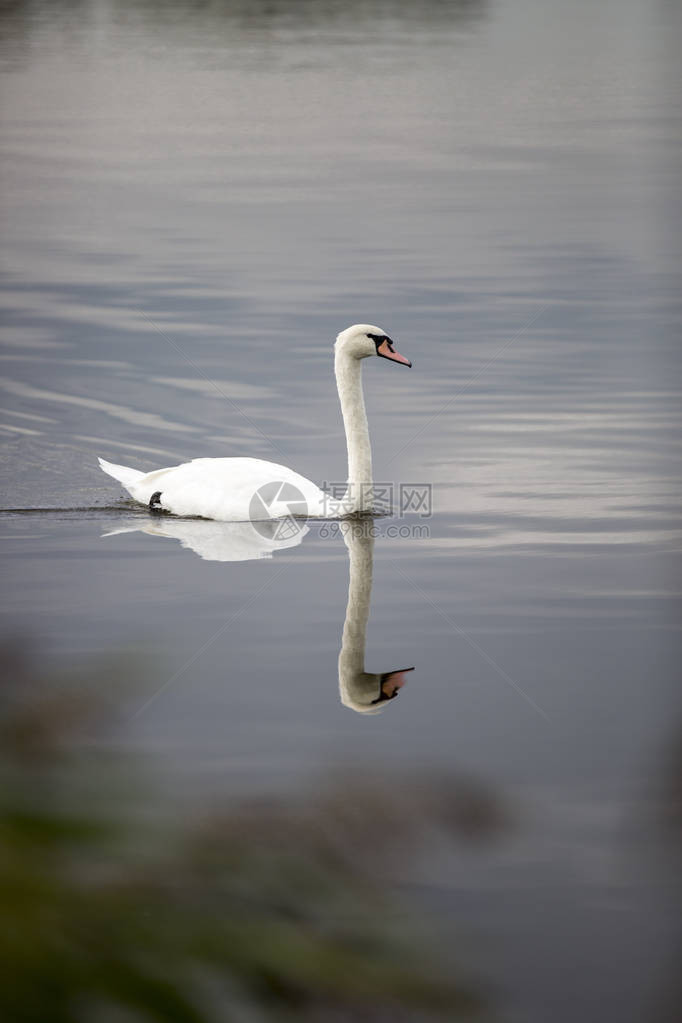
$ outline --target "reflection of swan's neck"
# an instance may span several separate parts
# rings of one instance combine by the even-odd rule
[[[350,502],[346,510],[355,512],[372,510],[372,463],[368,424],[364,402],[361,378],[361,360],[352,357],[342,351],[337,351],[335,358],[335,373],[342,412],[348,452],[348,492],[343,502]]]
[[[344,539],[349,552],[349,581],[348,600],[338,665],[341,700],[343,704],[355,710],[365,712],[377,710],[371,703],[379,694],[379,680],[377,675],[370,675],[364,671],[366,633],[369,616],[372,584],[374,538],[366,534],[361,523],[344,523]]]

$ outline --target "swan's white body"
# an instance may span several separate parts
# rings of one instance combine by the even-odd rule
[[[409,362],[393,350],[392,343],[379,327],[359,323],[338,334],[335,347],[335,373],[346,435],[348,454],[348,491],[341,500],[333,500],[314,483],[285,466],[253,458],[199,458],[186,463],[145,473],[99,459],[102,470],[117,479],[137,502],[148,506],[156,494],[155,507],[178,516],[202,518],[223,521],[243,521],[286,517],[292,513],[292,502],[299,493],[303,499],[297,513],[313,517],[331,518],[373,511],[371,448],[361,380],[361,360],[369,356],[378,355],[409,366]],[[264,501],[253,497],[273,483],[277,485]]]
[[[199,458],[180,465],[152,471],[146,474],[99,459],[100,467],[107,473],[120,481],[131,496],[139,503],[148,505],[154,493],[161,492],[161,508],[177,516],[196,517],[221,521],[247,522],[261,517],[265,519],[282,517],[291,513],[289,502],[275,500],[267,506],[263,501],[253,499],[260,489],[275,482],[292,485],[303,497],[307,506],[307,513],[313,516],[324,515],[323,510],[328,497],[311,481],[282,465],[253,458],[227,457],[223,458]]]

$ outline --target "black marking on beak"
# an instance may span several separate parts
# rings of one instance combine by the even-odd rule
[[[377,356],[385,358],[391,361],[411,368],[412,364],[410,360],[405,359],[405,357],[396,352],[394,345],[391,339],[385,335],[379,335],[368,333],[367,337],[373,340],[375,344]],[[386,345],[390,354],[385,353],[380,350],[383,345]],[[394,354],[399,357],[393,359]]]

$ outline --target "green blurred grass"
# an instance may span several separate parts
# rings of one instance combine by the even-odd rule
[[[234,1020],[388,1020],[469,1019],[484,1009],[480,991],[460,979],[452,949],[445,954],[396,903],[379,865],[388,855],[404,857],[427,827],[468,842],[494,836],[505,821],[495,800],[474,785],[442,780],[401,787],[361,779],[335,782],[307,798],[228,805],[181,822],[164,819],[138,771],[91,738],[115,714],[98,694],[112,692],[112,680],[124,672],[115,660],[90,667],[76,678],[57,677],[33,667],[22,647],[14,645],[0,653],[3,678],[0,705],[0,891],[5,920],[0,932],[0,1016],[7,1023],[110,1023],[127,1020],[192,1023]]]

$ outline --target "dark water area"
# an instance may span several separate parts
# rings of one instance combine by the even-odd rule
[[[365,770],[370,776],[456,770],[489,784],[519,810],[515,833],[483,855],[432,863],[403,883],[440,926],[470,948],[500,1020],[664,1019],[680,886],[664,861],[667,770],[679,743],[680,583],[680,210],[679,12],[674,4],[553,2],[146,3],[84,2],[6,4],[0,41],[3,257],[0,403],[4,635],[26,634],[40,655],[64,666],[120,649],[145,657],[146,687],[127,706],[116,745],[144,754],[179,801],[224,792],[295,791],[330,773]],[[415,665],[399,695],[370,717],[341,704],[337,666],[349,583],[349,550],[341,531],[312,522],[286,546],[255,545],[235,526],[148,516],[97,468],[97,456],[145,470],[199,456],[249,455],[284,463],[319,483],[345,480],[345,447],[332,369],[333,337],[353,321],[380,324],[415,365],[409,373],[376,359],[363,369],[376,479],[393,487],[395,516],[377,520],[365,664],[377,674]],[[431,486],[430,515],[395,508],[400,485]]]

